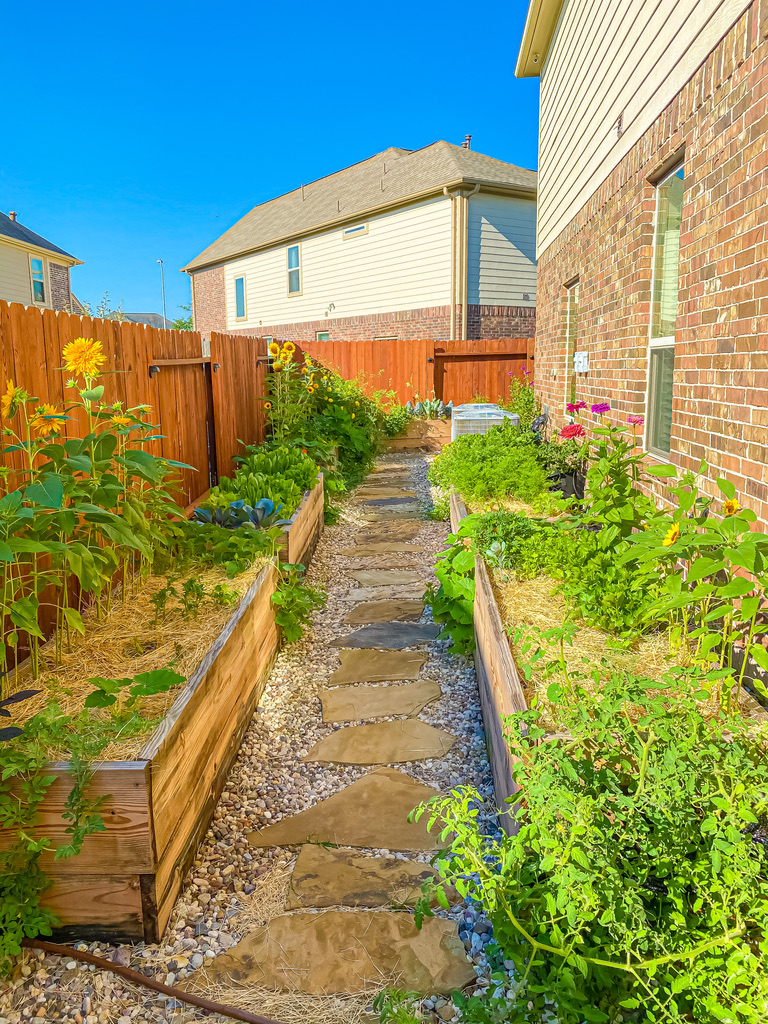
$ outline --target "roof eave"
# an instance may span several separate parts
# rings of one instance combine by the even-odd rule
[[[516,77],[539,77],[546,61],[563,5],[564,0],[530,0],[515,70]]]
[[[82,265],[84,261],[79,260],[68,254],[30,242],[12,237],[4,234],[0,234],[0,240],[8,244],[22,249],[27,252],[32,251],[36,253],[44,254],[49,259],[55,257],[71,266]]]
[[[515,197],[536,200],[537,188],[520,185],[508,185],[475,177],[460,177],[453,180],[426,189],[403,198],[353,212],[313,226],[305,231],[292,232],[271,239],[267,242],[232,253],[198,262],[204,253],[180,269],[181,272],[191,273],[216,266],[285,244],[297,239],[305,238],[356,220],[410,204],[442,193],[444,189],[454,189],[458,187],[479,185],[483,188]]]

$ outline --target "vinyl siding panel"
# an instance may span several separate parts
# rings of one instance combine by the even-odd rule
[[[469,304],[531,306],[536,305],[536,203],[528,200],[479,194],[469,199],[468,258],[468,277],[467,300]]]
[[[566,0],[541,79],[538,254],[544,251],[668,105],[749,4],[749,0],[605,0]],[[616,126],[621,115],[622,129],[620,135]]]
[[[259,324],[298,323],[324,317],[333,302],[332,317],[345,317],[450,304],[450,200],[440,197],[369,219],[368,233],[345,239],[341,227],[301,240],[302,291],[299,295],[287,295],[287,246],[282,246],[235,260],[225,265],[226,312],[228,328],[258,328]],[[246,278],[246,320],[236,319],[234,279],[244,273]]]
[[[28,255],[23,249],[4,243],[0,240],[0,298],[10,302],[19,302],[27,305],[31,304],[31,290]]]

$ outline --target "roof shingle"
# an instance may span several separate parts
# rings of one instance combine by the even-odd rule
[[[75,258],[65,251],[6,215],[0,212],[0,235],[21,242],[62,255],[74,260]]]
[[[440,140],[420,150],[412,151],[392,147],[365,160],[259,205],[254,208],[183,268],[188,271],[233,258],[289,236],[306,234],[322,225],[348,220],[377,207],[395,204],[425,191],[461,181],[499,186],[535,195],[537,173]]]

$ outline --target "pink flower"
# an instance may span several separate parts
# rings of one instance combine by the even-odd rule
[[[638,426],[644,424],[644,417],[641,415],[629,415],[627,418],[627,423]]]
[[[566,440],[585,436],[585,429],[579,424],[570,424],[560,430],[560,438]]]
[[[566,411],[570,414],[575,414],[581,410],[586,408],[586,402],[580,401],[575,403],[574,402],[570,402],[566,404]]]
[[[601,403],[596,403],[591,405],[591,412],[596,415],[603,415],[610,410],[610,403],[606,402]]]

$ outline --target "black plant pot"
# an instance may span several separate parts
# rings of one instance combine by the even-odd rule
[[[578,500],[582,500],[584,496],[584,477],[578,473],[566,473],[564,474],[556,474],[549,477],[551,482],[550,491],[560,491],[564,498],[576,497]]]

